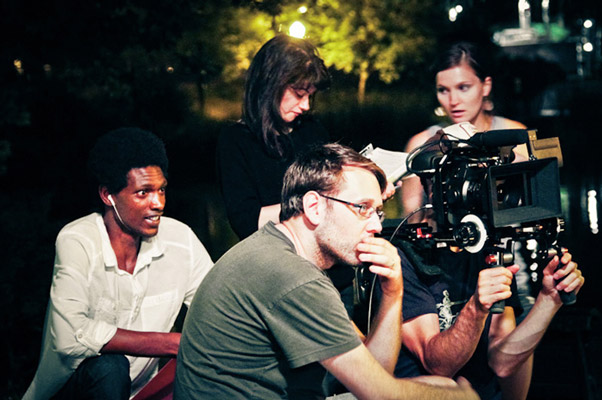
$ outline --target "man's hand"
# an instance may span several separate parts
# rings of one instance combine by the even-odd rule
[[[543,271],[542,288],[542,293],[553,298],[557,303],[561,302],[558,292],[562,291],[578,293],[583,285],[585,280],[581,272],[578,268],[577,263],[573,262],[571,253],[565,252],[560,259],[557,255],[551,260]]]
[[[513,265],[509,267],[504,267],[486,268],[480,271],[478,279],[477,288],[474,295],[478,309],[483,312],[487,313],[495,302],[507,299],[512,295],[510,287],[514,275],[519,269],[518,265]]]
[[[403,288],[401,268],[401,261],[397,249],[389,242],[383,238],[369,237],[362,240],[357,247],[358,257],[362,262],[370,264],[369,270],[380,277],[383,294],[389,296],[400,296]]]

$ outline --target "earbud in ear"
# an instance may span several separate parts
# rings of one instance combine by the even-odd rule
[[[126,226],[121,217],[118,211],[114,201],[111,195],[108,195],[107,198],[110,202],[111,203],[117,217],[123,226]]]

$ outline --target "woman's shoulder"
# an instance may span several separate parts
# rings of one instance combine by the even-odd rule
[[[526,129],[526,126],[520,122],[503,117],[499,116],[494,116],[494,121],[492,125],[495,129]]]
[[[416,134],[411,137],[406,144],[405,151],[409,152],[425,143],[439,131],[443,127],[439,125],[432,125],[423,131]]]
[[[227,124],[221,128],[218,138],[218,147],[225,146],[229,147],[235,144],[240,145],[247,146],[251,144],[251,142],[256,142],[257,138],[256,137],[246,124],[241,121],[235,121]]]
[[[220,136],[224,137],[242,135],[251,135],[251,131],[248,126],[241,120],[236,121],[231,121],[223,126],[220,131]]]

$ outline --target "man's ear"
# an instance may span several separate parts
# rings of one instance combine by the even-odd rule
[[[311,224],[318,225],[321,221],[323,217],[325,211],[325,207],[324,202],[321,201],[321,197],[318,192],[314,191],[308,191],[303,197],[303,206],[304,214]]]
[[[99,196],[104,205],[111,207],[112,205],[110,199],[109,201],[109,196],[111,195],[107,187],[105,186],[99,186],[98,190]]]

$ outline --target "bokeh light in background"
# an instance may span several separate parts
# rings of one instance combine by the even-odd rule
[[[289,28],[289,35],[293,37],[300,38],[304,38],[306,30],[304,24],[299,21],[294,21]]]

